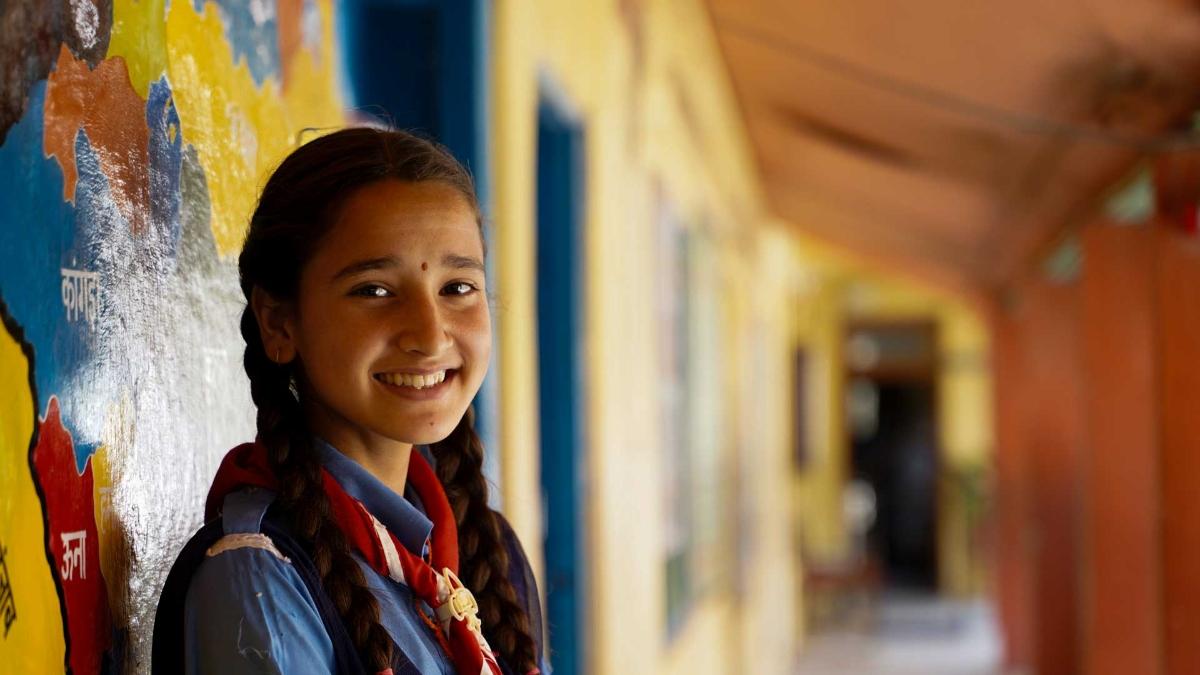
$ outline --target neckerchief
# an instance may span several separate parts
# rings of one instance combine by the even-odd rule
[[[358,501],[346,492],[327,469],[321,468],[322,484],[330,503],[333,518],[349,541],[373,570],[413,589],[414,595],[435,610],[440,641],[460,675],[502,675],[493,652],[483,636],[474,598],[457,578],[458,560],[457,528],[446,494],[431,466],[419,452],[413,451],[410,458],[407,479],[417,493],[433,526],[428,560],[412,553]],[[206,501],[205,521],[217,517],[226,495],[242,486],[254,486],[276,490],[278,483],[270,464],[265,447],[257,443],[245,443],[232,449],[222,461]],[[392,675],[388,668],[377,675]]]

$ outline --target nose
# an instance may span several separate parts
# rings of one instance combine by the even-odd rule
[[[397,308],[398,315],[396,319],[398,330],[396,338],[401,349],[412,354],[427,356],[436,356],[448,349],[452,342],[443,310],[438,301],[439,296],[423,289],[408,294],[407,300]]]

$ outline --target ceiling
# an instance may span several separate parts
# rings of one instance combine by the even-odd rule
[[[825,0],[708,0],[717,35],[731,74],[773,211],[801,230],[903,272],[973,294],[998,287],[1041,254],[1068,228],[1092,214],[1105,191],[1129,172],[1139,158],[1180,142],[1181,132],[1200,100],[1200,6],[1169,0]]]

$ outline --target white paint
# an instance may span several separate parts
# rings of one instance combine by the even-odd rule
[[[249,9],[252,19],[256,26],[263,26],[266,22],[275,18],[275,7],[274,3],[267,0],[252,0],[249,5]]]
[[[99,14],[94,4],[89,0],[70,0],[69,4],[71,9],[75,33],[79,38],[83,49],[91,49],[97,45],[99,37]]]
[[[79,570],[79,579],[86,579],[86,531],[64,532],[60,534],[63,549],[61,573],[64,580],[70,580],[74,578],[74,571]]]
[[[75,323],[84,318],[90,326],[95,326],[99,310],[100,294],[100,275],[96,272],[66,268],[60,268],[62,279],[60,292],[63,305],[69,322]]]

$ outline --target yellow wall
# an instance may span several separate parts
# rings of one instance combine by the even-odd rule
[[[844,367],[841,351],[846,321],[865,319],[928,320],[935,323],[938,337],[938,437],[942,462],[938,512],[939,583],[943,591],[960,595],[981,591],[986,569],[978,555],[968,522],[971,515],[961,477],[965,474],[986,478],[992,451],[990,348],[986,327],[969,300],[911,283],[863,265],[817,244],[801,243],[801,255],[812,272],[797,300],[796,329],[800,344],[809,352],[808,412],[810,461],[797,478],[798,525],[806,559],[834,563],[848,554],[849,541],[842,519],[842,490],[850,470],[848,440],[843,421]]]
[[[736,673],[744,654],[752,655],[755,673],[788,672],[795,632],[789,603],[796,569],[789,532],[790,496],[786,379],[769,377],[763,382],[744,382],[747,347],[730,347],[722,355],[723,382],[740,393],[729,400],[757,397],[764,402],[761,427],[752,429],[723,417],[720,444],[733,454],[735,432],[756,438],[744,477],[759,487],[746,499],[755,534],[742,578],[755,580],[737,588],[725,577],[700,595],[675,638],[667,638],[663,522],[657,345],[655,184],[659,184],[690,226],[706,222],[712,240],[727,346],[751,344],[749,325],[761,327],[762,371],[786,372],[790,342],[786,303],[778,303],[793,262],[767,225],[754,164],[703,3],[687,1],[643,3],[535,0],[496,3],[494,21],[494,217],[498,272],[504,508],[536,560],[542,525],[538,499],[538,437],[534,275],[535,142],[539,80],[552,83],[576,107],[586,132],[585,244],[586,272],[585,338],[589,489],[587,543],[593,573],[587,583],[591,673]],[[640,31],[641,58],[634,34]]]

